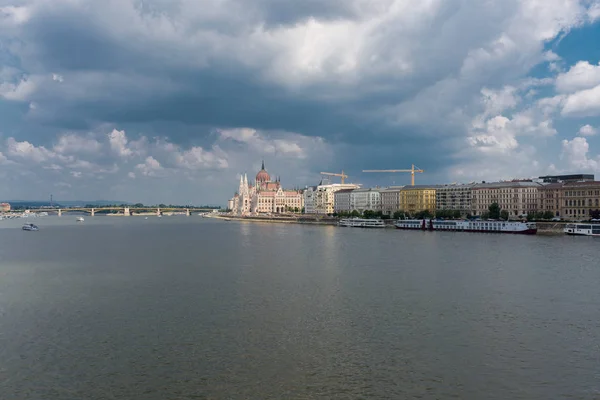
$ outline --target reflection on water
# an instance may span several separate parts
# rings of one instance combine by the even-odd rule
[[[600,327],[600,269],[589,263],[597,259],[597,242],[578,238],[555,238],[356,229],[299,225],[239,223],[180,217],[145,219],[88,217],[83,224],[59,218],[36,221],[42,229],[34,234],[4,225],[0,232],[0,388],[3,399],[94,399],[249,398],[270,399],[293,398],[469,398],[502,399],[597,398],[600,394],[598,334]]]

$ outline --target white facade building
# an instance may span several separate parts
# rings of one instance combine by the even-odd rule
[[[381,211],[381,200],[380,193],[379,189],[366,188],[364,189],[357,189],[350,192],[350,207],[352,211],[355,210],[361,213],[367,210],[376,211]]]
[[[304,201],[305,213],[310,214],[333,214],[335,210],[334,206],[335,204],[335,193],[344,189],[357,189],[361,186],[354,184],[331,184],[326,180],[322,180],[318,186],[312,187],[308,187],[304,192]]]

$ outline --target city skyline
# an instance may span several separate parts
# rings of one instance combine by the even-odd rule
[[[416,176],[416,184],[486,181],[569,173],[598,173],[600,169],[600,52],[596,44],[600,36],[600,1],[517,0],[499,3],[473,0],[458,2],[431,2],[407,8],[402,1],[377,0],[366,7],[362,0],[328,1],[306,4],[232,0],[224,2],[166,1],[82,1],[0,0],[0,135],[0,198],[41,200],[54,194],[56,199],[112,198],[131,203],[225,204],[240,173],[255,174],[264,159],[289,188],[317,185],[322,171],[347,173],[348,181],[368,187],[410,184],[410,174],[362,174],[363,169],[408,169],[413,163],[426,171]]]

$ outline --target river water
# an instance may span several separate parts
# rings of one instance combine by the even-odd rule
[[[230,222],[190,217],[90,217],[78,224],[73,216],[36,218],[40,232],[20,231],[22,220],[0,221],[0,399],[138,399],[142,400],[205,399],[594,399],[600,398],[600,281],[599,240],[585,237],[554,237],[359,229],[301,225]]]

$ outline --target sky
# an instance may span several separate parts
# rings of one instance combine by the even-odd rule
[[[353,183],[384,186],[410,184],[410,174],[367,174],[363,169],[405,169],[414,164],[426,171],[416,177],[417,183],[446,183],[535,177],[549,173],[600,173],[600,0],[215,0],[0,0],[0,199],[63,200],[116,200],[147,203],[225,204],[237,188],[241,172],[253,180],[264,158],[267,170],[289,188],[318,184],[321,172],[345,172]]]

